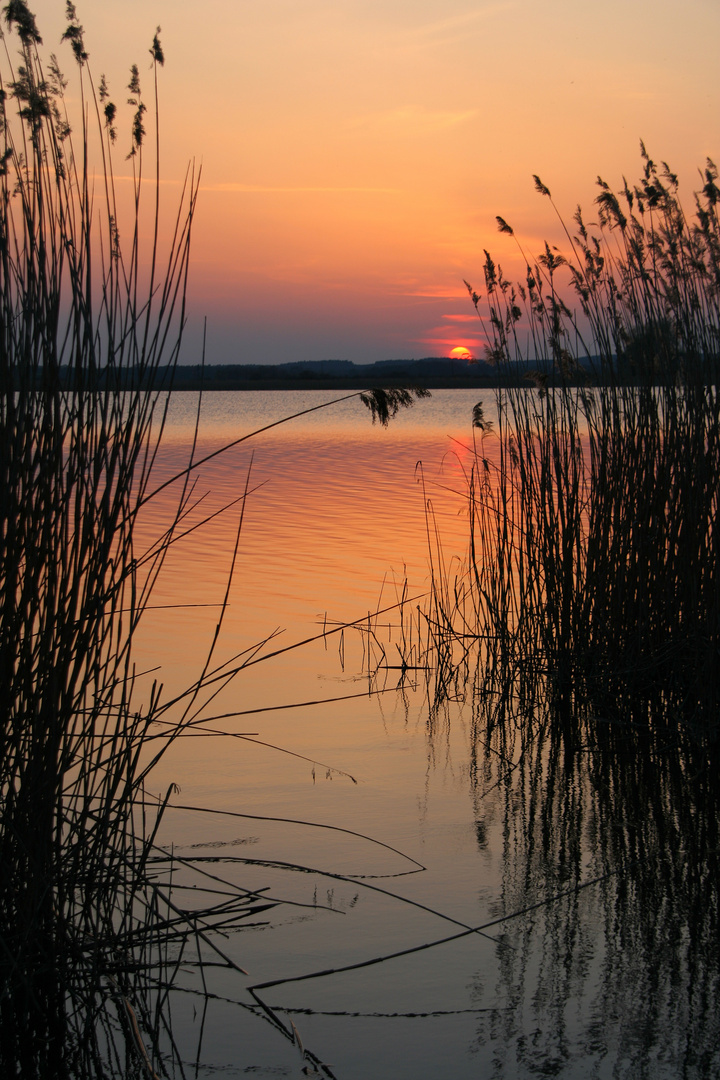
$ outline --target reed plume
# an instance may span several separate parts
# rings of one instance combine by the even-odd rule
[[[641,145],[643,165],[640,182],[617,193],[599,179],[596,225],[588,225],[578,207],[574,234],[563,224],[570,247],[565,254],[547,244],[537,260],[529,260],[509,224],[498,218],[500,231],[513,237],[526,263],[525,282],[512,284],[486,251],[485,301],[467,285],[486,332],[486,357],[500,369],[504,386],[496,392],[497,426],[491,431],[476,417],[475,453],[467,490],[470,526],[468,561],[460,575],[437,589],[431,619],[441,697],[449,681],[463,678],[453,659],[461,642],[466,665],[468,642],[477,642],[490,726],[509,714],[537,717],[540,698],[548,702],[556,721],[575,731],[577,716],[586,715],[693,743],[702,755],[717,739],[720,594],[717,566],[718,475],[720,471],[720,237],[716,165],[708,159],[690,219],[679,200],[677,179],[666,164],[656,165]],[[536,177],[537,192],[552,202],[550,190]]]
[[[163,427],[166,395],[139,390],[143,380],[176,364],[182,338],[189,250],[199,177],[190,167],[168,249],[161,256],[158,225],[159,157],[153,154],[152,250],[143,251],[140,226],[146,189],[145,113],[137,69],[131,77],[134,111],[129,152],[133,167],[133,211],[123,247],[113,162],[117,113],[103,77],[96,87],[75,8],[68,2],[66,39],[72,48],[80,106],[76,131],[65,94],[66,81],[54,56],[44,65],[36,20],[23,0],[13,0],[2,11],[7,26],[0,91],[0,536],[0,662],[2,669],[0,740],[0,1059],[3,1075],[27,1078],[151,1075],[164,1070],[158,1052],[169,949],[192,933],[146,867],[163,806],[148,807],[143,799],[148,740],[161,703],[161,688],[136,671],[133,654],[134,636],[188,498],[188,485],[181,485],[176,517],[157,546],[139,549],[134,529],[151,491],[150,478]],[[163,58],[157,36],[152,49],[154,75]],[[155,757],[174,736],[172,731],[155,745]]]

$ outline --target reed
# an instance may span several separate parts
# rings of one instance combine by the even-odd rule
[[[720,595],[717,567],[718,475],[720,471],[720,236],[716,166],[708,160],[691,220],[679,200],[677,180],[666,165],[656,166],[642,147],[643,171],[639,183],[616,194],[600,179],[596,225],[587,225],[578,207],[573,235],[563,222],[570,250],[564,255],[548,244],[537,260],[526,259],[526,282],[512,285],[486,251],[485,301],[467,285],[487,335],[486,356],[502,370],[506,387],[496,392],[496,428],[475,408],[474,462],[468,473],[469,553],[464,570],[437,587],[428,621],[438,648],[439,693],[468,674],[468,650],[478,645],[489,726],[509,716],[538,717],[547,704],[556,723],[577,735],[579,715],[647,731],[661,729],[671,741],[681,737],[706,750],[717,740]],[[552,202],[549,191],[536,176],[537,191]],[[514,237],[513,229],[500,217],[500,231]]]
[[[65,93],[67,83],[54,56],[45,65],[36,20],[23,0],[10,0],[1,13],[7,26],[0,77],[0,660],[0,1070],[4,1076],[31,1078],[159,1076],[183,1068],[175,1048],[168,1002],[179,966],[202,969],[205,957],[239,971],[216,943],[216,931],[228,931],[277,903],[229,882],[193,882],[193,911],[180,901],[189,884],[172,885],[181,864],[155,842],[172,791],[160,800],[146,796],[145,785],[153,766],[177,738],[200,725],[202,709],[242,668],[273,656],[262,644],[224,663],[215,658],[228,592],[197,678],[175,698],[134,663],[134,641],[168,551],[186,533],[188,516],[199,504],[193,478],[202,462],[194,440],[187,466],[170,480],[155,471],[185,322],[186,286],[199,174],[189,167],[167,243],[161,243],[158,69],[165,63],[158,30],[152,42],[152,96],[144,98],[137,66],[129,74],[130,131],[123,172],[132,171],[129,215],[122,217],[119,181],[114,169],[119,120],[104,77],[95,81],[74,5],[68,1],[66,34],[76,68],[76,127]],[[355,394],[383,424],[423,392],[395,390]],[[177,493],[174,512],[159,536],[141,523],[149,505],[172,484]],[[240,534],[245,501],[237,502]],[[310,1068],[318,1060],[304,1049]]]
[[[123,381],[128,368],[148,373],[177,359],[184,319],[185,288],[198,179],[190,169],[171,241],[160,270],[159,204],[149,210],[154,223],[151,252],[143,253],[140,238],[145,189],[145,105],[136,68],[129,83],[134,112],[128,160],[132,161],[134,216],[129,228],[129,252],[123,253],[113,165],[116,113],[103,78],[95,85],[74,7],[68,3],[66,37],[74,54],[80,103],[78,131],[73,131],[65,95],[66,82],[54,56],[45,67],[39,51],[42,42],[34,17],[22,0],[13,0],[2,10],[8,33],[3,40],[0,199],[0,478],[3,511],[0,550],[2,705],[0,728],[0,969],[0,1058],[4,1075],[28,1077],[133,1075],[140,1068],[155,1070],[139,1030],[157,1034],[161,1014],[150,984],[164,966],[157,931],[171,917],[144,869],[157,822],[136,813],[145,773],[141,752],[159,702],[159,686],[148,691],[133,662],[133,639],[189,491],[180,496],[176,520],[158,549],[138,551],[133,532],[145,498],[163,424],[159,395],[139,393]],[[152,48],[155,114],[162,50],[156,34]],[[92,386],[101,368],[108,374],[108,390],[99,394]],[[95,151],[103,164],[97,181],[92,180]],[[149,281],[141,285],[143,259],[149,259]]]

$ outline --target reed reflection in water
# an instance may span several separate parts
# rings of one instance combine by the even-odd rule
[[[375,630],[387,654],[384,680],[370,684],[384,693],[324,705],[223,718],[224,737],[184,739],[160,768],[157,785],[176,780],[183,790],[174,803],[335,825],[389,844],[428,869],[416,874],[406,859],[360,838],[306,827],[176,810],[168,818],[165,837],[184,858],[247,859],[221,868],[245,888],[266,888],[289,903],[223,945],[251,974],[240,986],[221,972],[206,973],[214,998],[202,1014],[181,999],[175,1008],[189,1056],[204,1016],[199,1075],[299,1075],[303,1061],[272,1035],[247,987],[273,983],[258,993],[279,1017],[296,1024],[303,1038],[340,1079],[539,1076],[718,1076],[717,810],[711,777],[689,785],[687,764],[648,736],[608,730],[591,744],[584,716],[572,742],[552,734],[548,704],[539,698],[532,724],[487,731],[483,686],[470,681],[440,707],[428,698],[423,680],[394,691],[399,675],[390,665],[399,630],[388,615]],[[304,639],[332,620],[357,618],[379,606],[385,573],[394,569],[399,590],[406,566],[413,594],[427,588],[427,536],[422,493],[415,481],[415,463],[423,458],[427,487],[445,539],[443,559],[460,552],[466,523],[457,497],[464,450],[448,434],[468,443],[472,396],[444,393],[388,433],[357,427],[350,416],[256,443],[251,476],[260,486],[248,502],[224,645],[229,656],[282,625],[291,639]],[[363,693],[369,682],[357,676],[368,657],[366,637],[346,635],[343,666],[337,640],[252,667],[211,709],[224,714]],[[157,602],[210,604],[222,590],[234,523],[222,517],[179,544]],[[213,627],[212,607],[156,610],[145,644],[147,662],[161,662],[170,684],[194,663],[197,644]],[[201,480],[220,506],[243,488],[250,455],[245,451],[210,470]],[[227,418],[204,436],[208,446],[228,435],[235,395],[217,395]],[[246,731],[310,760],[300,760],[231,736]],[[253,410],[296,411],[293,403],[257,395]],[[494,941],[442,920],[431,911],[492,934]],[[282,863],[315,867],[316,873],[290,873]],[[367,889],[375,883],[401,900]],[[344,968],[391,956],[369,967]]]
[[[589,717],[578,723],[583,738],[571,746],[544,717],[531,733],[505,730],[480,750],[472,776],[480,843],[487,843],[485,799],[496,783],[503,792],[503,882],[497,910],[509,948],[498,954],[502,973],[494,990],[500,1010],[479,1033],[480,1044],[494,1046],[493,1075],[704,1077],[720,1074],[718,978],[718,808],[716,779],[710,772],[698,779],[676,753],[658,740],[607,730],[599,740]]]

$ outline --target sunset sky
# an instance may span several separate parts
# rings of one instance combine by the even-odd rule
[[[579,201],[591,221],[596,175],[616,186],[639,175],[639,141],[679,173],[687,209],[707,155],[720,160],[720,82],[717,77],[720,2],[704,0],[608,0],[598,5],[576,0],[250,0],[207,0],[194,4],[168,0],[77,0],[94,75],[105,72],[115,101],[124,103],[130,63],[137,62],[150,92],[149,46],[158,23],[167,60],[161,78],[162,197],[170,209],[189,158],[202,163],[202,186],[194,240],[190,294],[190,363],[204,315],[208,316],[209,363],[345,358],[357,361],[447,354],[458,346],[481,354],[482,339],[462,278],[481,285],[484,247],[509,271],[518,270],[511,238],[496,233],[495,214],[506,217],[531,251],[559,237],[550,206],[533,191],[532,173],[538,173],[569,220]],[[64,0],[30,0],[47,50],[57,51],[68,74],[73,61],[59,41],[64,25]],[[115,170],[128,173],[119,151]],[[128,107],[120,136],[127,141]]]

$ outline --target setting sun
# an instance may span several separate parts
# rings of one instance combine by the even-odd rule
[[[468,349],[461,346],[459,346],[452,349],[449,356],[454,359],[459,359],[470,360],[474,358]]]

